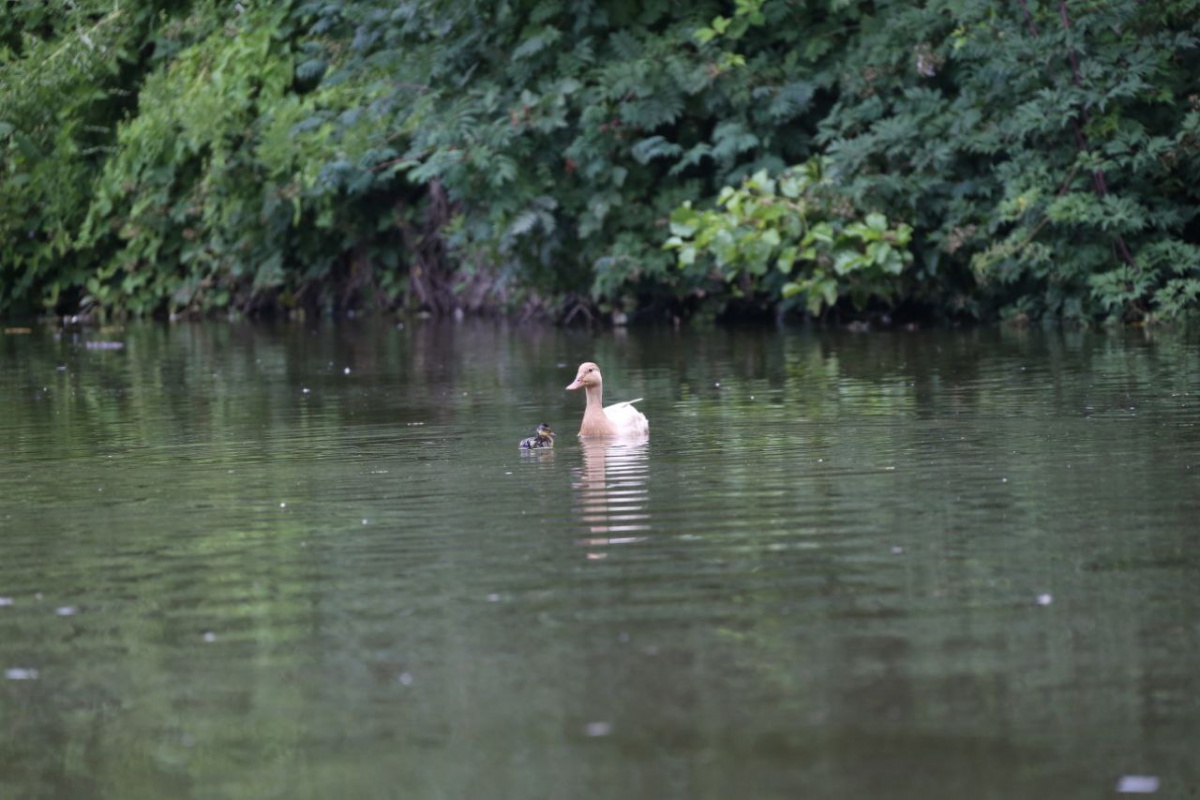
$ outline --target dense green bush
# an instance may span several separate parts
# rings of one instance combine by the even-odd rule
[[[97,0],[80,0],[69,13],[49,3],[9,3],[0,20],[0,311],[10,312],[33,306],[52,308],[84,283],[96,265],[75,243],[88,210],[95,175],[111,154],[116,122],[137,109],[134,88],[149,66],[138,51],[151,35],[153,12],[128,2],[123,9]]]
[[[975,282],[960,284],[961,299],[950,303],[974,310],[998,307],[1013,315],[1088,319],[1108,313],[1135,319],[1151,314],[1171,316],[1196,303],[1200,261],[1196,220],[1200,158],[1197,39],[1200,4],[1193,2],[1106,2],[1083,5],[1023,2],[998,7],[982,1],[918,8],[896,4],[892,13],[867,19],[850,55],[863,66],[844,82],[837,106],[821,123],[821,141],[830,157],[854,178],[848,189],[856,198],[870,198],[913,222],[923,246],[917,260],[924,284],[949,287],[943,272],[969,264]]]
[[[1200,0],[1058,2],[767,0],[692,3],[577,0],[346,0],[230,3],[211,0],[78,0],[68,6],[13,2],[0,22],[0,310],[88,310],[133,315],[400,306],[564,312],[580,304],[682,312],[752,297],[763,307],[813,314],[895,305],[931,316],[1142,320],[1173,319],[1200,305],[1200,55]]]
[[[764,170],[746,179],[740,188],[725,187],[716,199],[719,210],[697,211],[689,200],[671,214],[671,236],[665,247],[677,251],[680,269],[707,274],[704,264],[710,259],[735,294],[757,293],[784,298],[783,311],[798,297],[809,314],[819,315],[847,296],[859,312],[872,300],[891,300],[901,292],[900,276],[912,259],[908,247],[913,229],[904,223],[892,227],[883,213],[869,212],[862,221],[837,190],[827,165],[815,158],[803,166],[786,170],[773,180]]]

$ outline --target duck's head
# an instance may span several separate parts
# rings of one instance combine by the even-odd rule
[[[555,434],[547,423],[543,422],[538,427],[536,431],[538,439],[547,440],[553,441]]]
[[[598,365],[592,362],[585,362],[579,366],[577,374],[573,382],[566,387],[567,390],[574,390],[585,387],[599,386],[602,382],[602,378]]]

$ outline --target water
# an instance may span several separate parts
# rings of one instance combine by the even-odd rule
[[[1133,791],[1175,798],[1200,794],[1200,542],[1200,345],[1181,335],[984,332],[851,334],[642,331],[596,334],[478,324],[363,325],[335,327],[148,326],[57,337],[43,329],[0,336],[0,727],[0,798],[185,798],[1091,798]],[[582,446],[574,437],[584,398],[564,389],[583,359],[601,363],[608,402],[640,396],[653,431],[647,444]],[[520,452],[515,444],[545,420],[560,433],[553,451]]]

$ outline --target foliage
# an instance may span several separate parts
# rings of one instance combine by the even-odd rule
[[[1193,0],[1163,3],[1103,2],[1078,10],[1066,3],[1021,2],[1003,5],[968,1],[917,6],[892,2],[867,19],[848,56],[861,67],[845,76],[837,104],[820,123],[820,142],[851,179],[845,188],[854,200],[879,203],[912,221],[917,232],[917,274],[922,284],[970,294],[971,300],[948,296],[942,304],[952,308],[1007,307],[1013,316],[1054,316],[1083,321],[1108,314],[1135,320],[1156,313],[1170,317],[1195,304],[1194,281],[1200,277],[1197,179],[1200,175],[1200,100],[1195,93],[1200,5]],[[947,279],[948,268],[969,279]]]
[[[290,0],[286,2],[199,0],[77,0],[69,5],[12,2],[0,24],[0,313],[34,309],[143,315],[409,305],[443,313],[459,308],[566,308],[578,303],[684,312],[697,297],[752,297],[807,313],[862,308],[871,298],[950,316],[1154,321],[1182,317],[1200,304],[1200,101],[1193,77],[1200,69],[1200,0],[994,3],[978,0],[845,2],[610,0]],[[691,262],[683,242],[708,236]],[[674,224],[676,252],[660,247]],[[705,254],[713,257],[722,281],[714,284]],[[790,198],[781,185],[809,181]]]
[[[74,239],[87,211],[92,179],[109,154],[114,126],[134,105],[128,89],[149,66],[140,54],[141,44],[152,35],[155,13],[148,3],[132,1],[117,5],[109,0],[80,0],[65,8],[39,3],[10,4],[0,22],[0,248],[0,311],[10,311],[43,301],[51,308],[58,303],[60,292],[83,281],[95,265],[75,248]]]
[[[502,276],[553,293],[588,291],[598,302],[633,302],[633,295],[686,292],[657,238],[671,209],[688,197],[705,194],[747,167],[768,127],[750,118],[764,111],[732,71],[738,62],[696,44],[695,31],[719,18],[724,4],[705,1],[683,10],[668,2],[503,4],[467,2],[417,5],[402,26],[361,4],[354,12],[365,45],[363,61],[385,65],[392,80],[380,90],[376,103],[401,115],[391,127],[407,136],[402,160],[409,182],[446,187],[460,222],[446,230],[447,257],[463,265],[488,266]],[[364,73],[354,61],[338,65],[350,81]]]
[[[818,315],[846,295],[860,311],[871,298],[890,299],[900,290],[897,279],[912,258],[907,248],[913,229],[904,223],[891,227],[885,215],[872,211],[861,222],[833,188],[833,182],[817,159],[785,171],[775,180],[763,170],[744,180],[740,188],[723,187],[716,201],[721,210],[697,211],[688,200],[671,214],[671,237],[665,246],[676,251],[679,265],[684,271],[702,269],[705,261],[712,259],[721,278],[735,287],[759,287],[779,294],[784,300],[800,296],[808,313]]]
[[[166,304],[169,311],[229,307],[232,292],[275,287],[289,248],[283,232],[294,221],[267,153],[261,153],[260,126],[292,82],[292,66],[286,52],[281,54],[277,34],[287,15],[287,9],[251,9],[220,26],[213,15],[197,15],[180,22],[173,34],[195,40],[163,69],[150,74],[140,91],[140,113],[119,128],[115,152],[98,177],[77,246],[92,253],[99,268],[87,279],[83,306],[119,307],[142,316]],[[253,303],[253,296],[244,296],[238,305]]]

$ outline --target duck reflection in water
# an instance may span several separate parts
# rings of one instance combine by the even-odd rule
[[[637,532],[650,530],[647,486],[649,441],[615,441],[581,439],[582,464],[572,485],[578,508],[578,518],[584,523],[590,536],[578,541],[581,546],[592,547],[633,543],[643,539]],[[603,558],[604,554],[592,552],[588,558]]]

